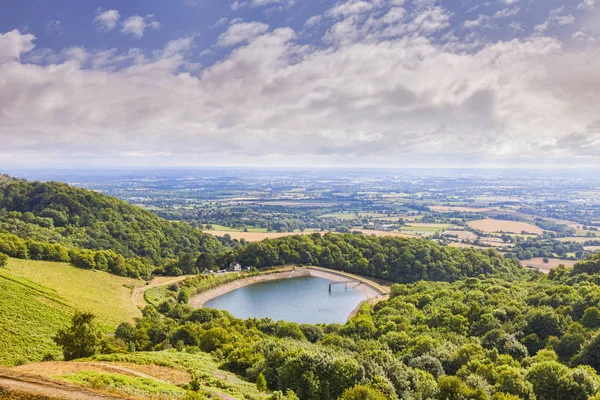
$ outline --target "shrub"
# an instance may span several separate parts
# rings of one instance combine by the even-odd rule
[[[266,392],[267,390],[267,383],[265,378],[262,372],[257,376],[256,383],[257,389],[261,392]]]
[[[66,329],[60,330],[54,339],[55,343],[63,348],[64,359],[67,361],[85,357],[89,357],[97,353],[101,344],[102,335],[95,323],[95,315],[87,312],[76,312],[72,319],[72,325]]]

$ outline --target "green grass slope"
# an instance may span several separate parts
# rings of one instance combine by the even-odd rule
[[[52,338],[60,328],[68,324],[70,317],[75,309],[90,311],[97,315],[101,327],[106,331],[112,331],[120,322],[131,321],[142,314],[132,303],[131,295],[134,285],[141,286],[143,282],[116,276],[104,272],[78,269],[68,264],[14,259],[10,258],[7,267],[0,268],[0,365],[12,365],[23,362],[38,361],[47,353],[59,355],[59,349],[54,345]]]

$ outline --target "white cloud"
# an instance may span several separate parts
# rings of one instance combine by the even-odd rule
[[[477,19],[473,20],[467,20],[463,22],[462,27],[468,29],[473,29],[483,27],[487,27],[491,26],[489,22],[490,21],[490,17],[486,15],[480,14]]]
[[[64,31],[61,21],[56,20],[52,20],[46,23],[46,33],[50,34],[51,35],[61,35],[65,32]]]
[[[226,32],[222,33],[218,38],[217,45],[222,46],[230,46],[246,42],[264,33],[268,30],[269,26],[266,24],[258,22],[248,22],[246,23],[237,23],[229,26]]]
[[[233,11],[236,11],[247,6],[248,4],[247,2],[241,1],[234,1],[230,7]]]
[[[319,23],[322,19],[322,16],[320,15],[313,15],[315,16],[311,16],[305,23],[305,27],[310,28],[315,26],[319,24]]]
[[[434,6],[421,10],[413,15],[413,19],[409,26],[409,29],[427,34],[433,33],[449,27],[450,12],[439,6]]]
[[[538,34],[543,34],[550,28],[554,26],[562,26],[572,24],[575,22],[575,17],[572,15],[561,15],[564,11],[564,6],[562,6],[557,8],[550,10],[549,17],[547,20],[540,24],[534,26],[534,31]]]
[[[591,44],[593,44],[597,42],[596,38],[587,34],[586,32],[582,31],[578,31],[572,34],[572,39],[573,39],[578,42],[583,42]]]
[[[98,10],[93,22],[96,27],[98,31],[107,32],[112,31],[116,27],[118,22],[120,18],[120,14],[117,10],[112,9],[104,11]]]
[[[157,30],[159,29],[161,24],[154,19],[154,15],[149,14],[144,17],[138,15],[134,15],[128,18],[122,23],[122,27],[121,32],[126,35],[130,35],[136,38],[140,38],[143,37],[146,28]]]
[[[35,38],[35,36],[31,34],[21,34],[17,29],[3,34],[0,32],[0,63],[11,61],[19,60],[21,55],[29,52],[33,50],[35,46],[33,42]]]
[[[471,44],[458,35],[472,33],[449,28],[450,12],[431,0],[418,0],[418,4],[404,7],[381,0],[385,5],[358,14],[344,13],[319,21],[326,28],[330,44],[305,46],[288,27],[272,30],[261,22],[234,23],[216,40],[219,46],[236,46],[222,60],[202,69],[194,61],[207,50],[195,47],[193,37],[180,38],[155,51],[71,48],[62,51],[34,50],[34,36],[14,31],[0,35],[0,143],[0,162],[44,162],[49,159],[83,163],[193,164],[232,161],[239,163],[311,162],[348,163],[355,165],[413,165],[460,164],[462,159],[490,164],[503,163],[538,165],[540,160],[567,165],[600,164],[600,118],[596,109],[600,101],[600,48],[588,44],[591,33],[580,30],[565,40],[583,42],[576,45],[564,45],[560,38],[539,35]],[[549,14],[556,19],[568,15],[566,10]]]
[[[595,9],[596,7],[595,0],[583,0],[578,6],[577,8],[582,9]]]
[[[515,7],[511,8],[507,8],[497,11],[494,15],[495,18],[503,18],[517,15],[519,13],[520,9],[519,7]]]
[[[338,4],[329,10],[327,14],[334,16],[346,16],[360,14],[364,13],[373,9],[375,5],[371,2],[359,0],[350,0],[345,2]]]

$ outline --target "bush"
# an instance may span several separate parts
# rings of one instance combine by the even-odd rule
[[[265,378],[262,372],[257,376],[256,383],[257,389],[261,392],[266,392],[267,390],[267,383]]]
[[[63,348],[64,359],[67,361],[80,358],[89,357],[97,353],[101,344],[102,335],[97,327],[95,323],[95,315],[87,312],[76,312],[72,319],[72,325],[66,329],[61,329],[54,339],[55,343]]]
[[[184,289],[181,290],[178,295],[178,302],[182,304],[186,304],[188,303],[190,299],[190,295],[188,290],[184,288]]]
[[[600,326],[600,310],[596,307],[588,307],[585,311],[583,316],[581,320],[581,323],[584,327],[592,329]]]
[[[365,385],[358,385],[346,390],[338,400],[387,400],[384,394],[373,388]]]
[[[8,256],[6,254],[2,253],[0,253],[0,267],[3,267],[7,265],[8,260]]]

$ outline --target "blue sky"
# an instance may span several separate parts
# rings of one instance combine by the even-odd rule
[[[0,139],[9,146],[0,150],[0,165],[232,165],[354,166],[598,166],[600,159],[600,119],[596,112],[600,99],[600,6],[593,0],[492,0],[485,2],[470,0],[232,0],[56,1],[4,0],[0,5]]]

